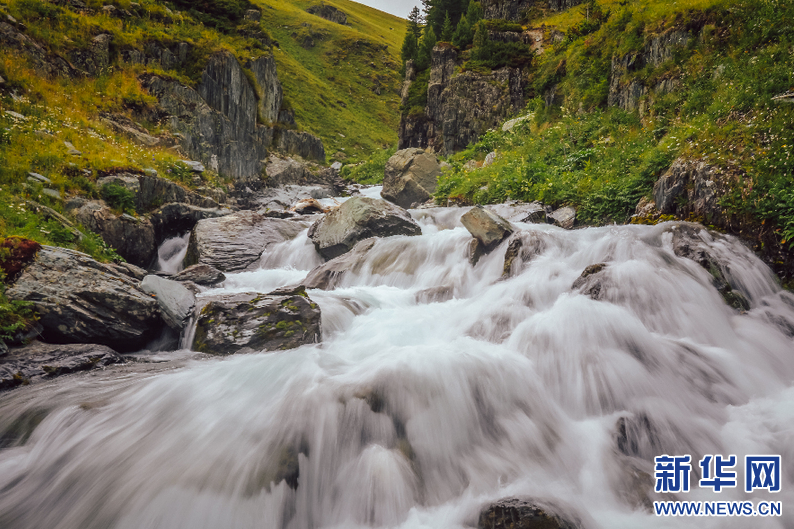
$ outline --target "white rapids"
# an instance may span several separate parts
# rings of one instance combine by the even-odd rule
[[[287,529],[382,527],[426,529],[475,527],[480,509],[493,500],[514,496],[553,500],[580,517],[585,528],[792,528],[794,520],[794,296],[780,289],[768,268],[733,238],[708,243],[724,262],[731,285],[747,297],[752,309],[742,314],[727,306],[700,265],[673,254],[669,226],[616,226],[566,231],[547,225],[517,224],[544,239],[544,249],[514,277],[501,281],[506,242],[473,267],[465,254],[470,235],[458,222],[465,209],[412,210],[422,227],[422,236],[382,238],[335,290],[307,292],[322,309],[323,343],[288,351],[218,357],[178,352],[109,369],[70,376],[0,395],[0,496],[0,528],[283,528]],[[782,454],[782,492],[746,494],[741,486],[716,494],[695,486],[678,500],[782,500],[782,518],[668,518],[651,514],[653,456],[691,453],[694,464],[705,454]],[[204,293],[266,291],[299,282],[320,260],[305,233],[265,255],[258,271],[230,275],[222,288]],[[571,287],[587,266],[604,262],[609,264],[598,302]],[[421,291],[444,286],[452,299],[430,303]],[[27,440],[13,433],[27,424],[34,430]]]

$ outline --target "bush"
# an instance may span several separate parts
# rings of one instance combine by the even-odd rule
[[[356,165],[348,165],[342,168],[342,174],[345,179],[352,180],[362,184],[379,184],[383,181],[385,170],[385,166],[390,157],[397,151],[396,147],[377,151],[366,161]]]
[[[113,209],[124,212],[131,213],[135,213],[135,197],[134,193],[122,186],[115,184],[105,184],[101,189],[101,198]]]

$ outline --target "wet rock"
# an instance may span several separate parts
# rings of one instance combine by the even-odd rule
[[[575,208],[568,206],[558,209],[549,214],[548,217],[552,220],[554,224],[565,229],[571,229],[574,227],[576,218],[576,212]]]
[[[320,308],[308,298],[303,286],[292,289],[282,289],[266,294],[251,293],[227,295],[212,301],[202,308],[198,317],[193,349],[210,354],[225,355],[232,354],[244,349],[254,351],[269,351],[291,349],[305,344],[318,343],[321,339]]]
[[[84,371],[124,362],[121,356],[114,350],[104,345],[88,344],[74,344],[60,345],[35,342],[22,347],[11,349],[7,355],[0,357],[0,390],[7,389],[37,381],[79,371]]]
[[[299,201],[295,204],[291,210],[299,214],[303,214],[324,213],[328,212],[328,208],[324,207],[319,201],[313,198],[306,198]]]
[[[477,529],[581,529],[582,525],[578,517],[562,514],[562,509],[553,503],[531,499],[507,498],[498,501],[490,505],[481,512],[478,521]]]
[[[182,283],[154,275],[147,275],[141,283],[141,290],[156,297],[163,320],[168,326],[177,331],[182,331],[193,312],[195,304],[195,295]]]
[[[381,197],[404,208],[409,208],[425,202],[431,198],[436,189],[438,176],[442,173],[440,164],[437,157],[420,149],[411,148],[398,151],[386,162],[382,193]]]
[[[503,270],[502,279],[506,279],[519,274],[527,263],[546,249],[546,242],[538,233],[532,232],[518,232],[510,238],[505,255]]]
[[[718,203],[718,189],[719,173],[716,168],[700,160],[689,160],[678,158],[671,166],[659,179],[655,184],[653,191],[656,208],[663,214],[673,214],[681,218],[687,218],[691,216],[701,217],[706,220],[713,220],[721,216],[721,209]]]
[[[588,266],[574,282],[571,289],[580,289],[581,293],[590,297],[595,300],[602,299],[603,289],[604,286],[603,281],[604,278],[602,273],[607,267],[607,263],[599,263]]]
[[[460,218],[463,225],[482,246],[485,253],[490,252],[500,243],[514,232],[514,228],[508,221],[496,214],[479,206],[475,206]]]
[[[157,249],[157,244],[154,227],[149,219],[143,218],[137,219],[128,215],[117,215],[102,202],[90,201],[72,213],[77,221],[90,230],[100,235],[105,243],[116,250],[124,259],[138,266],[148,267],[156,255]]]
[[[483,207],[510,222],[539,223],[547,223],[547,213],[546,206],[539,202],[526,203],[518,201],[509,201],[499,204],[487,205]]]
[[[739,311],[745,311],[750,309],[750,303],[742,293],[734,289],[728,280],[729,270],[710,249],[703,237],[719,238],[723,236],[714,232],[709,232],[700,225],[691,223],[678,223],[669,228],[673,235],[672,242],[675,255],[692,260],[697,263],[712,275],[712,283],[728,305]]]
[[[454,295],[454,287],[450,286],[440,286],[419,291],[415,295],[415,299],[417,303],[438,303],[447,301],[453,299]]]
[[[312,225],[308,233],[318,252],[326,259],[332,259],[351,250],[358,241],[372,237],[386,237],[396,235],[421,235],[421,229],[405,210],[387,201],[358,196],[351,198]]]
[[[306,278],[302,283],[307,289],[313,289],[332,290],[339,284],[347,273],[357,273],[363,265],[365,260],[364,256],[373,248],[377,241],[374,237],[358,242],[351,251],[334,258],[310,271]]]
[[[469,262],[473,267],[478,263],[480,258],[486,253],[482,244],[478,239],[472,238],[467,246],[466,253]]]
[[[191,231],[200,220],[223,217],[232,213],[229,209],[205,208],[182,203],[171,203],[165,205],[148,216],[154,229],[156,242],[158,247],[165,239]]]
[[[326,20],[343,25],[347,25],[347,17],[346,13],[332,6],[324,4],[311,6],[305,10],[309,13],[316,15]]]
[[[225,272],[241,271],[256,263],[270,245],[291,240],[307,227],[307,223],[268,217],[264,212],[240,211],[223,217],[200,220],[192,231],[185,261],[186,266],[197,264],[206,264]]]
[[[160,312],[157,302],[138,287],[137,282],[79,252],[67,249],[44,246],[33,261],[6,292],[8,298],[32,302],[39,315],[45,341],[56,343],[97,343],[109,346],[121,351],[128,351],[141,347],[161,330]]]
[[[170,278],[175,281],[189,281],[202,286],[213,286],[225,281],[226,277],[222,272],[211,266],[206,264],[197,264],[188,267]]]

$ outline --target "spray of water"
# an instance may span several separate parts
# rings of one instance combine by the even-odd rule
[[[323,313],[323,343],[294,350],[213,358],[181,355],[172,363],[134,364],[15,391],[0,397],[0,425],[30,432],[30,423],[41,421],[28,438],[10,436],[0,454],[0,526],[11,528],[344,528],[359,527],[456,528],[475,526],[478,511],[491,500],[516,495],[562,501],[591,528],[684,527],[793,527],[794,473],[794,296],[779,289],[768,269],[735,239],[699,236],[721,263],[731,285],[749,300],[751,308],[743,314],[725,304],[705,268],[672,252],[673,225],[610,227],[565,231],[550,226],[518,225],[536,245],[503,279],[505,243],[472,266],[465,253],[470,236],[458,223],[463,210],[441,208],[411,212],[422,224],[423,236],[380,239],[331,291],[308,291]],[[664,454],[782,454],[784,463],[782,492],[771,498],[784,502],[783,518],[665,518],[652,515],[652,466],[653,456]],[[272,249],[258,271],[230,275],[223,288],[201,294],[268,290],[298,281],[320,261],[303,235]],[[741,487],[716,494],[696,488],[681,500],[770,499],[769,495],[743,493]],[[572,286],[585,268],[599,262],[607,265],[588,281],[598,281],[597,297]]]

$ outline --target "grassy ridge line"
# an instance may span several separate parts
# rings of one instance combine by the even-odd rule
[[[281,46],[275,55],[284,92],[301,125],[324,140],[329,159],[358,159],[369,155],[373,150],[396,143],[399,114],[399,49],[405,30],[405,20],[356,3],[343,0],[325,3],[346,12],[349,26],[342,26],[305,12],[306,8],[318,2],[298,0],[294,2],[272,0],[262,3],[264,24]],[[299,42],[302,37],[313,38],[315,46],[306,50]],[[374,94],[375,80],[380,84],[381,95]]]

